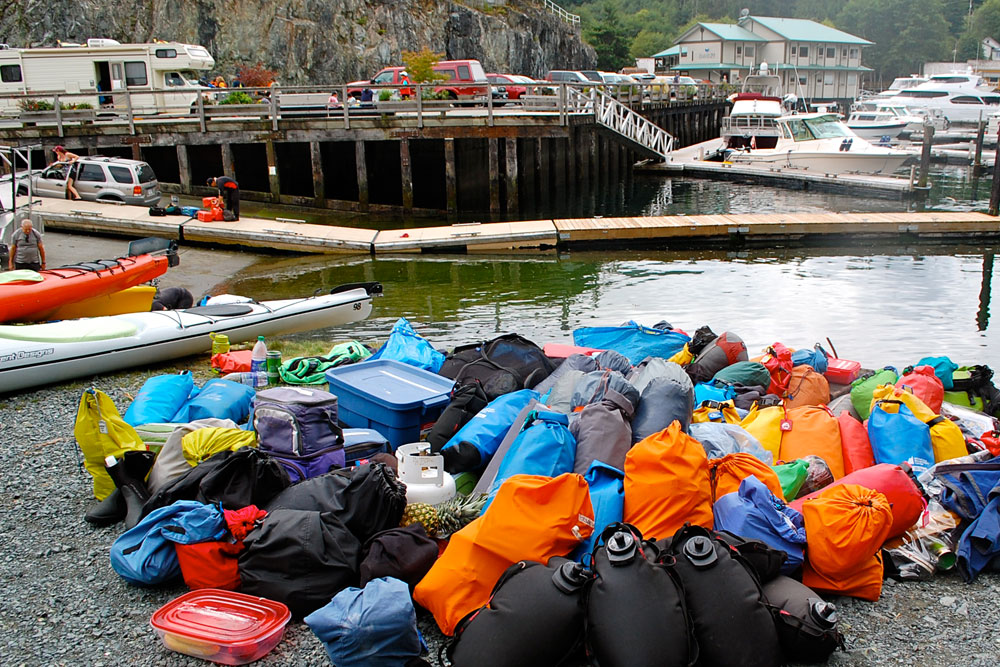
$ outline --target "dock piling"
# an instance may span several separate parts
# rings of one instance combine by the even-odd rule
[[[933,142],[934,128],[931,124],[925,123],[923,127],[923,141],[918,182],[917,188],[924,189],[927,187],[927,182],[931,157],[931,150]]]

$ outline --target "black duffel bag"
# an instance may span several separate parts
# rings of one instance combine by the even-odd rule
[[[506,334],[486,342],[459,346],[446,359],[438,373],[443,376],[455,380],[458,385],[478,380],[482,385],[490,401],[501,395],[526,388],[532,388],[553,372],[555,366],[538,345],[518,334]]]
[[[489,401],[483,388],[479,382],[474,381],[469,383],[456,386],[452,392],[451,401],[434,424],[427,436],[427,441],[431,446],[431,452],[438,453],[458,431],[479,412],[488,405]]]

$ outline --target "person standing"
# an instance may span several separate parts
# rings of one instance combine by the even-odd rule
[[[77,154],[67,151],[61,144],[54,147],[57,162],[67,163],[68,167],[67,186],[67,197],[73,200],[80,200],[81,197],[76,189],[74,184],[78,165],[75,162],[80,158]]]
[[[45,268],[46,264],[44,247],[41,234],[36,230],[34,230],[30,219],[26,218],[21,221],[21,228],[12,234],[12,245],[9,260],[9,269],[27,269],[37,271]]]
[[[239,187],[237,182],[232,178],[224,176],[208,178],[207,184],[211,187],[217,187],[225,209],[230,210],[234,216],[234,220],[239,220]]]

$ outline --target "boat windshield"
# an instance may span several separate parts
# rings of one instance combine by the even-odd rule
[[[804,119],[803,121],[815,138],[820,139],[852,136],[850,132],[842,122],[835,115],[829,114],[811,118]]]

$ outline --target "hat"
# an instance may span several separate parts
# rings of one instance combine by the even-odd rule
[[[54,147],[53,151],[56,152],[60,152],[65,151],[65,149],[62,145],[58,145]]]
[[[206,185],[211,186],[216,179],[216,177],[209,177],[206,181]]]

